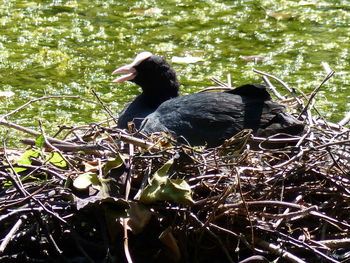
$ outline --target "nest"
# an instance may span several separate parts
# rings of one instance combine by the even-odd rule
[[[319,117],[312,116],[307,107],[309,103],[300,110],[308,124],[302,137],[278,138],[259,138],[252,136],[251,131],[245,130],[218,147],[211,149],[178,144],[164,134],[143,138],[138,134],[129,134],[122,130],[99,124],[68,129],[65,139],[58,140],[49,137],[42,131],[35,141],[25,140],[29,144],[34,144],[30,150],[7,149],[5,144],[1,151],[0,183],[1,221],[0,262],[225,262],[350,262],[350,161],[350,129],[327,122]],[[14,127],[12,123],[2,120],[7,126]]]

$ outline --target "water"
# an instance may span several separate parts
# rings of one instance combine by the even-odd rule
[[[327,62],[337,73],[322,89],[318,95],[316,105],[326,119],[333,121],[339,121],[350,107],[349,75],[350,21],[350,0],[293,1],[281,0],[243,1],[206,0],[198,1],[156,0],[142,1],[120,0],[38,1],[0,0],[0,91],[14,92],[12,97],[0,97],[2,105],[0,114],[4,114],[30,100],[38,97],[54,95],[79,95],[82,99],[52,99],[34,103],[12,116],[8,120],[39,131],[37,122],[41,120],[47,133],[52,136],[60,125],[80,125],[104,120],[107,115],[99,105],[83,99],[97,101],[90,90],[94,89],[112,111],[117,112],[140,91],[132,83],[113,84],[111,73],[115,67],[130,62],[136,53],[146,50],[163,56],[169,60],[175,56],[197,56],[203,58],[203,62],[198,63],[172,64],[179,75],[183,95],[213,85],[209,78],[213,76],[225,81],[228,73],[232,74],[232,85],[261,81],[259,76],[252,72],[253,68],[270,73],[281,78],[291,86],[309,94],[321,82],[325,75],[321,62]],[[20,135],[16,132],[0,127],[0,136],[8,136],[11,142]],[[247,61],[246,56],[261,56],[258,60]]]

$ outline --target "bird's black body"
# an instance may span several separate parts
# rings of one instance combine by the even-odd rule
[[[244,85],[227,92],[205,92],[182,96],[178,96],[178,84],[175,73],[164,60],[156,56],[152,56],[135,67],[137,74],[133,81],[142,87],[144,93],[140,95],[125,108],[119,118],[120,127],[125,128],[128,121],[139,118],[145,118],[140,127],[140,121],[136,123],[143,133],[149,134],[162,131],[171,134],[176,138],[184,138],[192,145],[200,145],[217,146],[227,139],[244,129],[252,129],[254,134],[260,136],[268,136],[280,133],[296,135],[303,131],[303,124],[284,111],[284,107],[280,104],[273,101],[264,86],[257,84]]]
[[[250,95],[241,95],[239,90],[230,92],[204,92],[175,98],[164,102],[155,112],[151,114],[145,119],[142,131],[147,134],[159,131],[170,133],[175,137],[183,137],[193,145],[203,145],[216,146],[220,144],[225,140],[244,129],[252,129],[254,134],[260,136],[269,136],[278,133],[298,134],[302,131],[303,127],[300,123],[287,113],[283,112],[284,107],[268,98],[269,96],[266,90],[259,85],[246,85],[241,87],[251,91]],[[260,89],[264,89],[266,94],[262,97]]]

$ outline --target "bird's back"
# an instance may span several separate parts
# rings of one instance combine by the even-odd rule
[[[216,146],[220,144],[225,140],[244,129],[252,129],[254,134],[258,135],[269,136],[281,132],[292,134],[297,134],[302,131],[302,124],[290,115],[283,112],[284,108],[283,106],[271,100],[269,94],[265,91],[253,86],[250,94],[248,89],[244,89],[243,96],[239,91],[227,92],[205,92],[178,97],[167,101],[160,105],[156,111],[148,116],[144,122],[143,132],[149,134],[155,132],[163,131],[171,134],[176,138],[182,136],[192,145],[203,145]],[[260,92],[255,92],[257,88]]]

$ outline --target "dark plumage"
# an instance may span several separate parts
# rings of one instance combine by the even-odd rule
[[[178,96],[179,85],[175,73],[168,63],[161,58],[148,52],[143,52],[137,56],[133,63],[118,69],[114,73],[127,72],[131,74],[115,79],[116,83],[127,80],[134,82],[142,87],[143,93],[125,107],[120,116],[118,124],[120,128],[127,128],[127,122],[137,118],[145,118],[140,126],[141,122],[136,122],[137,127],[142,127],[142,132],[148,134],[161,131],[172,134],[175,138],[184,137],[191,145],[200,145],[217,146],[227,139],[244,129],[252,129],[254,134],[260,136],[268,136],[280,133],[296,135],[302,132],[304,127],[302,123],[294,118],[289,114],[284,112],[284,107],[280,104],[273,101],[264,86],[257,84],[244,85],[227,92],[205,92],[182,96]]]

